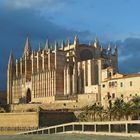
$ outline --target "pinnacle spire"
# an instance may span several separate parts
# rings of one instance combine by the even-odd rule
[[[14,60],[12,50],[10,53],[8,64],[8,68],[9,70],[14,67]]]
[[[99,46],[99,41],[97,36],[96,35],[94,44],[95,48],[98,48]]]
[[[39,42],[38,47],[38,51],[41,51],[41,42]]]
[[[115,50],[119,49],[118,48],[116,44],[115,45]]]
[[[95,38],[95,42],[99,43],[97,42],[99,42],[97,35]]]
[[[103,46],[101,44],[101,52],[103,50]]]
[[[14,61],[13,58],[13,52],[11,50],[10,54],[9,59],[8,65],[9,64]]]
[[[111,51],[112,49],[110,42],[108,45],[108,51]]]
[[[115,50],[114,54],[117,54],[118,52],[118,48],[115,44]]]
[[[74,44],[77,45],[79,44],[79,39],[77,35],[76,35],[74,39]]]
[[[61,45],[62,50],[64,50],[65,44],[64,40],[62,40]]]
[[[91,46],[91,42],[89,41],[88,45]]]
[[[31,53],[31,49],[30,45],[29,38],[27,37],[25,45],[24,52],[23,56],[27,55],[27,56]]]
[[[48,50],[50,47],[48,39],[47,38],[45,46],[45,50]]]
[[[54,50],[58,50],[58,43],[55,39]]]
[[[70,45],[70,40],[68,38],[67,43],[69,47]]]

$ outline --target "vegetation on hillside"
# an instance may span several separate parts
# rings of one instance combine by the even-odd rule
[[[85,106],[82,110],[82,111],[78,116],[78,120],[81,121],[103,121],[120,120],[140,120],[140,96],[133,96],[131,100],[129,102],[125,102],[122,97],[120,98],[116,98],[116,99],[113,103],[110,99],[108,102],[108,107],[105,109],[102,105],[98,103],[94,103],[93,105],[89,106]]]

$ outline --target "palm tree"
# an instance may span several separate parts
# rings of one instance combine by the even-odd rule
[[[89,106],[87,105],[83,107],[82,110],[86,115],[88,114],[89,110]]]
[[[106,112],[109,117],[110,122],[112,119],[113,109],[112,105],[112,101],[110,100],[108,101],[109,105]]]
[[[129,100],[129,102],[125,103],[127,102],[124,102],[123,107],[123,112],[126,120],[128,120],[129,116],[133,115],[132,114],[132,104]]]
[[[97,115],[101,118],[99,119],[102,120],[103,106],[99,105],[101,104],[94,103],[94,104],[90,106],[86,106],[82,108],[82,111],[78,117],[80,120],[87,120],[88,121],[90,116],[91,118],[92,116],[93,121],[96,121],[97,117],[96,119]]]
[[[138,95],[134,96],[131,100],[132,106],[132,111],[134,115],[133,116],[134,119],[139,119],[140,113],[140,96],[136,96]]]
[[[93,120],[96,121],[97,106],[95,102],[94,104],[89,107],[90,113],[93,117]]]
[[[78,116],[78,120],[81,121],[88,121],[88,118],[87,117],[89,113],[89,106],[87,105],[85,106],[80,110],[82,111]]]
[[[87,117],[85,113],[83,112],[81,112],[78,116],[78,121],[87,121]]]
[[[124,116],[123,108],[124,104],[124,102],[122,98],[117,98],[113,104],[112,110],[114,117],[115,118],[119,120]]]
[[[100,120],[101,122],[103,118],[102,118],[104,110],[102,105],[98,104],[96,108],[97,115],[99,116]]]

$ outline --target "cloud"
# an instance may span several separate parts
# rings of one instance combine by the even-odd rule
[[[131,31],[130,36],[136,37],[134,38],[139,38],[140,37],[140,33],[136,33],[132,32]]]
[[[15,58],[19,58],[22,54],[26,38],[28,35],[31,41],[32,48],[37,49],[37,46],[39,41],[43,42],[43,46],[47,37],[49,39],[52,44],[56,38],[59,42],[62,39],[66,40],[68,38],[73,39],[76,34],[80,36],[79,37],[84,39],[85,41],[90,36],[90,32],[85,30],[84,31],[80,31],[69,29],[66,28],[58,25],[49,19],[45,18],[41,16],[37,13],[37,10],[31,9],[14,9],[11,11],[8,10],[3,7],[0,7],[1,8],[0,17],[0,31],[1,29],[0,36],[0,65],[1,63],[0,72],[0,89],[5,89],[6,87],[6,78],[7,64],[10,51],[13,50]]]
[[[121,72],[126,73],[133,73],[140,72],[140,54],[139,56],[140,50],[140,38],[129,38],[125,39],[123,42],[119,42],[118,44],[119,48],[119,67]]]
[[[12,49],[14,53],[14,58],[19,58],[22,54],[26,38],[28,35],[31,41],[32,48],[37,49],[37,43],[40,41],[44,43],[47,37],[50,41],[52,44],[56,38],[58,40],[70,38],[71,40],[74,38],[75,34],[79,35],[80,40],[87,42],[94,34],[87,30],[82,30],[72,29],[58,25],[56,21],[52,19],[55,18],[55,14],[49,14],[46,12],[53,11],[58,12],[61,8],[65,8],[67,11],[67,6],[74,3],[74,0],[23,0],[3,0],[0,6],[1,11],[0,14],[0,70],[0,89],[6,89],[6,78],[7,64],[10,51]],[[116,41],[119,47],[119,64],[120,72],[124,72],[131,73],[140,71],[140,66],[139,62],[140,58],[139,54],[140,50],[140,38],[128,38],[123,41]],[[112,30],[114,26],[110,23],[105,25],[102,29],[100,28],[101,32],[106,28]],[[47,16],[45,17],[41,15],[41,11],[45,8],[45,13]],[[75,27],[75,23],[70,27]],[[79,27],[79,24],[83,21],[77,23]],[[105,35],[102,37],[107,38]],[[87,26],[89,24],[84,24]],[[92,26],[93,29],[93,23]],[[71,15],[71,10],[70,13]],[[69,23],[70,24],[73,22]]]
[[[56,11],[67,5],[74,3],[74,0],[23,0],[25,1],[21,0],[16,0],[8,1],[10,0],[5,0],[5,6],[11,9],[37,9],[41,10],[46,9],[53,11]]]

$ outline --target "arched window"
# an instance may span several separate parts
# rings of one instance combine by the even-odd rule
[[[32,102],[31,101],[31,91],[28,87],[26,95],[26,103]]]

